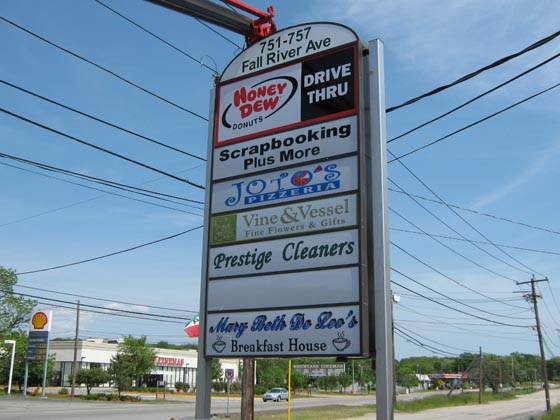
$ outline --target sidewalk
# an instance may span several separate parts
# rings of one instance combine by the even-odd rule
[[[541,416],[546,414],[546,407],[544,391],[540,391],[533,394],[520,396],[514,400],[496,402],[492,402],[487,404],[450,407],[427,410],[416,413],[395,413],[394,420],[471,420],[475,419],[494,420],[529,420],[531,416]],[[551,406],[553,407],[560,404],[560,389],[550,389]],[[349,418],[344,420],[377,420],[375,413],[364,416],[355,418]]]

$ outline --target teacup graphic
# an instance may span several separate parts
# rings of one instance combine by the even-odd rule
[[[338,351],[342,351],[349,347],[351,343],[351,341],[345,338],[344,337],[344,333],[342,332],[340,333],[339,333],[337,338],[332,340],[333,345]]]
[[[227,344],[223,341],[221,336],[217,336],[217,341],[212,344],[212,348],[218,353],[220,353],[225,349],[226,345]]]

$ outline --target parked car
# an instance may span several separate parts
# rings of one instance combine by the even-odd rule
[[[288,401],[289,397],[288,392],[285,388],[272,388],[262,395],[263,402],[272,401],[278,402],[282,400]]]

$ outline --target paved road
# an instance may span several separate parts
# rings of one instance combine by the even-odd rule
[[[145,403],[141,404],[92,401],[78,401],[16,397],[0,397],[0,419],[5,420],[91,420],[95,419],[110,420],[163,420],[192,418],[194,414],[194,397],[178,397],[169,403]],[[545,408],[543,391],[531,395],[523,396],[515,400],[490,404],[429,410],[413,414],[396,414],[395,420],[471,420],[475,419],[494,420],[528,420],[530,416],[542,414]],[[368,396],[336,396],[293,399],[291,408],[301,408],[333,404],[348,405],[359,405],[374,403],[373,395]],[[255,403],[255,412],[270,410],[287,409],[287,403],[264,403],[256,398]],[[227,398],[212,398],[212,413],[226,413]],[[230,398],[229,413],[240,413],[240,398]],[[560,389],[551,390],[551,398],[553,405],[560,404]],[[351,420],[376,420],[373,414]]]
[[[0,397],[0,420],[72,420],[76,419],[87,420],[91,419],[114,420],[161,420],[194,418],[195,401],[194,397],[169,396],[168,402],[146,402],[141,404],[95,401],[44,399],[36,397],[23,398],[19,396],[5,397]],[[303,398],[293,399],[291,403],[292,408],[307,408],[334,404],[345,405],[359,405],[370,404],[374,402],[373,395],[367,396],[338,396]],[[274,403],[270,402],[265,403],[259,399],[255,399],[255,411],[282,410],[287,410],[287,402]],[[226,413],[228,409],[228,399],[221,397],[212,399],[211,413]],[[240,413],[240,398],[230,398],[229,405],[229,413]]]

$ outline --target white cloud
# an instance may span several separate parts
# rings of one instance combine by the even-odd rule
[[[475,209],[481,209],[514,193],[519,189],[523,187],[533,180],[537,176],[547,169],[550,164],[554,164],[558,155],[560,154],[560,145],[556,145],[543,151],[530,163],[523,166],[525,169],[507,183],[499,187],[492,191],[477,198],[469,207]]]
[[[414,71],[432,80],[442,79],[449,81],[470,71],[523,48],[543,37],[557,31],[557,23],[560,18],[560,2],[551,0],[537,2],[525,0],[456,0],[452,1],[436,0],[413,1],[409,0],[356,0],[345,2],[325,0],[320,7],[335,21],[343,21],[356,29],[363,39],[381,38],[384,42],[386,49],[396,56],[404,70]]]

